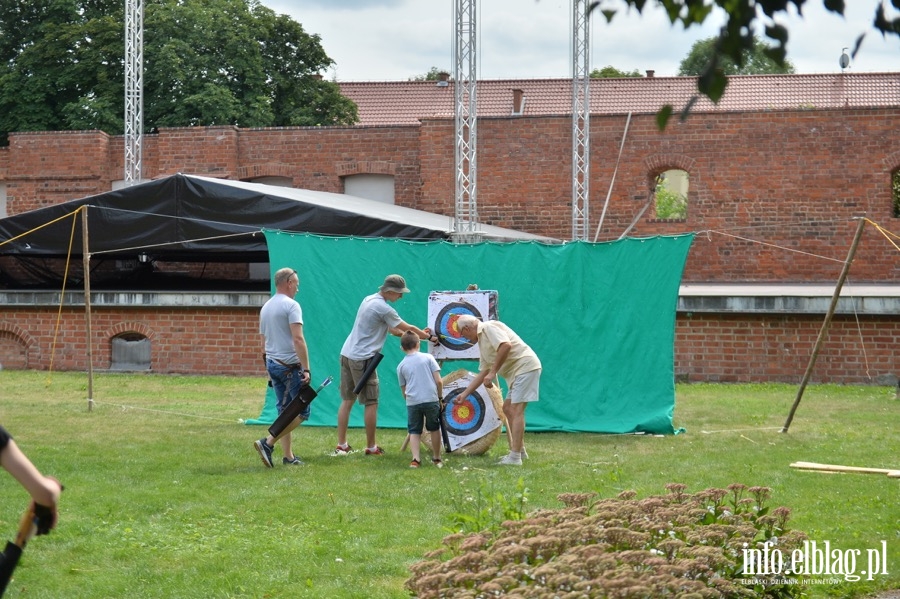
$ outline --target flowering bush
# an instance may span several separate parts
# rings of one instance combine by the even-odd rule
[[[801,584],[742,584],[744,550],[758,548],[768,541],[787,553],[800,546],[807,535],[786,529],[790,510],[782,507],[769,511],[765,504],[771,490],[766,487],[749,487],[735,483],[724,489],[709,489],[693,494],[685,494],[685,485],[673,483],[666,486],[668,494],[636,500],[634,491],[623,492],[616,498],[596,500],[596,493],[568,493],[557,496],[565,507],[557,510],[536,510],[523,519],[504,522],[499,530],[452,534],[443,540],[444,547],[426,555],[424,560],[413,564],[406,586],[419,599],[509,597],[570,599],[589,597],[630,598],[663,597],[700,598],[737,597],[799,597]]]

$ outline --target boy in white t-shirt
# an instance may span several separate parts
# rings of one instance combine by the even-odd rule
[[[432,461],[435,466],[442,467],[441,452],[440,413],[441,408],[440,401],[443,395],[442,382],[439,365],[431,354],[420,352],[420,341],[418,335],[410,330],[401,336],[401,347],[406,355],[397,368],[397,374],[403,395],[406,401],[408,414],[408,430],[413,458],[410,464],[410,468],[417,468],[421,465],[420,446],[423,427],[431,434],[431,443],[433,455]]]

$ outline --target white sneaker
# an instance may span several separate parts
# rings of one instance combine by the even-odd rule
[[[529,457],[527,451],[523,445],[523,448],[521,452],[521,456],[523,460],[528,458]]]
[[[522,461],[521,457],[514,457],[508,454],[501,459],[496,463],[499,465],[522,466]]]
[[[352,448],[348,445],[343,446],[337,445],[335,449],[331,455],[334,456],[345,456],[353,452]]]

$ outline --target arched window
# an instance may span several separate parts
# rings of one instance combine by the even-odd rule
[[[126,332],[111,338],[111,359],[110,370],[125,371],[151,370],[151,346],[150,339],[136,332]]]
[[[0,369],[27,369],[28,365],[27,347],[19,337],[9,331],[0,331]]]
[[[655,186],[655,218],[663,220],[685,220],[687,215],[689,182],[689,176],[686,171],[679,169],[670,169],[661,173],[656,177]]]

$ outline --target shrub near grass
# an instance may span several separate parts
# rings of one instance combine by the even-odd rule
[[[537,510],[524,519],[504,522],[499,533],[488,531],[449,535],[444,540],[445,548],[430,553],[427,559],[411,566],[412,576],[405,585],[419,599],[456,599],[499,596],[557,599],[599,597],[624,599],[675,596],[686,598],[775,597],[800,596],[800,586],[775,578],[768,580],[744,577],[744,550],[770,543],[785,554],[800,548],[807,535],[787,528],[790,510],[782,506],[771,511],[765,505],[771,489],[734,483],[726,489],[711,489],[687,495],[683,484],[668,484],[668,494],[636,500],[634,492],[623,492],[616,498],[593,501],[594,493],[563,494],[558,497],[568,507],[558,510]]]

